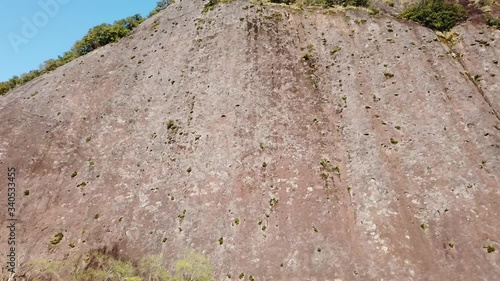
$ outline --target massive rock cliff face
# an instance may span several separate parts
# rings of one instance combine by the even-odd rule
[[[132,35],[114,44],[103,47],[23,86],[0,99],[0,186],[7,186],[6,167],[17,168],[17,254],[21,267],[33,258],[66,259],[96,249],[112,249],[120,258],[134,260],[149,254],[161,254],[174,261],[186,250],[205,254],[212,263],[214,280],[235,279],[242,273],[260,280],[497,280],[500,273],[500,81],[500,31],[468,22],[456,28],[453,40],[444,40],[427,28],[386,16],[373,17],[363,10],[328,11],[319,9],[297,11],[281,7],[259,6],[243,0],[221,5],[204,14],[202,0],[177,2],[142,24]],[[58,232],[65,235],[57,246],[49,243]],[[7,251],[7,242],[0,243],[0,250]],[[6,202],[6,192],[1,192],[1,201]],[[9,234],[4,226],[1,237]]]

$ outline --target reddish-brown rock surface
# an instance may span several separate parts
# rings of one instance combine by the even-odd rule
[[[229,273],[235,281],[240,273],[262,280],[500,280],[500,67],[500,31],[481,25],[466,24],[456,28],[458,41],[451,51],[431,30],[387,16],[373,17],[361,10],[325,13],[321,10],[296,11],[277,7],[261,6],[242,1],[219,5],[215,10],[202,14],[203,2],[183,0],[144,22],[132,35],[78,59],[11,92],[0,99],[0,184],[5,191],[7,167],[17,167],[18,193],[17,254],[21,267],[33,258],[64,259],[104,247],[116,249],[121,258],[135,260],[144,255],[161,253],[169,261],[176,260],[184,249],[205,254],[212,263],[214,280],[224,280]],[[56,232],[65,234],[58,246],[48,247]],[[7,252],[6,238],[1,240],[0,251]],[[497,249],[490,254],[484,247],[489,245]],[[5,207],[6,191],[0,197]],[[3,225],[2,237],[9,235]]]

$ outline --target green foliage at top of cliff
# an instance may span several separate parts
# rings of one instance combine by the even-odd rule
[[[467,12],[464,7],[456,3],[446,2],[443,0],[424,0],[402,12],[399,16],[401,18],[412,20],[434,30],[443,31],[449,31],[451,28],[467,19]]]
[[[159,2],[158,0],[156,7],[150,12],[149,17],[150,17],[156,14],[160,11],[166,8],[171,2],[170,0],[160,0]]]
[[[144,20],[141,15],[138,14],[133,16],[117,21],[113,24],[103,24],[93,27],[81,40],[76,42],[73,47],[71,51],[76,53],[77,56],[81,56],[86,54],[98,48],[106,45],[110,43],[116,42],[127,35]]]
[[[42,64],[38,70],[33,70],[20,76],[14,76],[6,82],[0,82],[0,95],[4,95],[11,90],[32,80],[39,76],[51,71],[65,64],[98,48],[117,41],[126,36],[146,19],[139,14],[116,21],[112,24],[101,24],[90,29],[84,37],[75,43],[71,49],[62,56],[60,56],[56,59],[49,59]],[[157,2],[155,9],[151,12],[149,16],[152,16],[168,6],[170,2],[169,0],[162,0]]]

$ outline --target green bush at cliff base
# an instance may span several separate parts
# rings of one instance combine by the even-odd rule
[[[146,256],[136,263],[129,261],[123,261],[103,253],[92,253],[81,257],[59,261],[49,260],[41,258],[34,259],[28,262],[24,268],[26,281],[43,280],[93,281],[206,281],[212,281],[212,268],[209,260],[204,255],[196,253],[189,253],[175,263],[175,269],[171,272],[168,271],[164,260],[161,255],[156,255]]]
[[[408,19],[419,23],[434,30],[443,31],[448,31],[457,24],[466,20],[467,18],[467,12],[464,7],[456,3],[445,2],[444,0],[423,0],[423,1],[403,11],[399,16],[401,18]]]

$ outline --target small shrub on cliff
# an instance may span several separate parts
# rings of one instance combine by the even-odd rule
[[[403,11],[399,16],[401,18],[408,19],[419,23],[434,30],[443,31],[448,31],[457,24],[467,19],[467,12],[464,7],[456,3],[446,2],[443,0],[424,0],[419,3]]]
[[[369,0],[271,0],[272,3],[277,3],[288,4],[298,3],[302,4],[306,6],[322,6],[326,8],[337,6],[353,6],[364,7],[368,6],[368,4]]]

